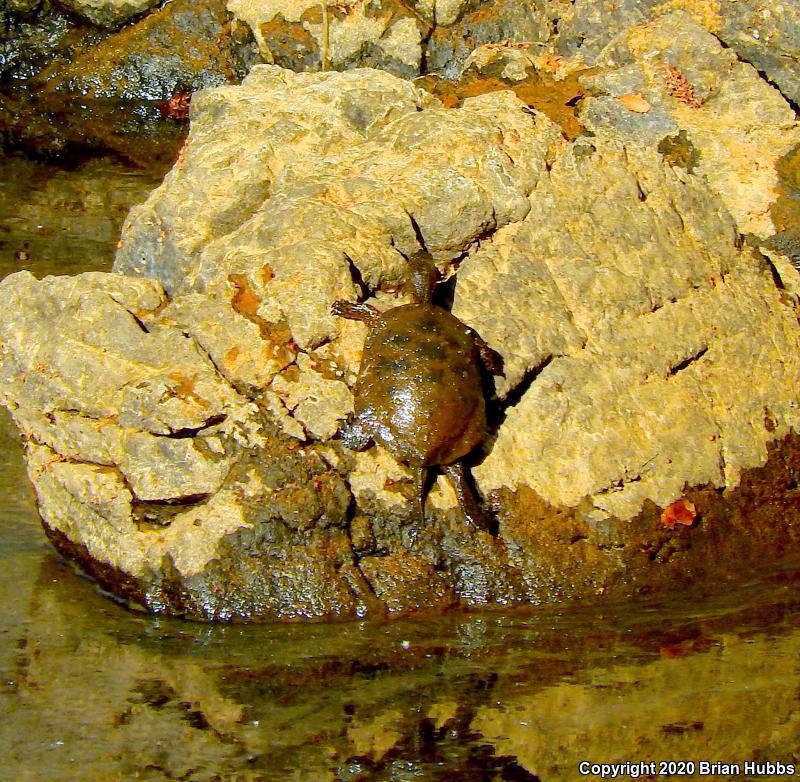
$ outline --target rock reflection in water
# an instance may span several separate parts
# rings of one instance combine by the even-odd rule
[[[610,609],[535,610],[519,615],[458,615],[432,621],[291,626],[207,626],[134,614],[108,600],[46,551],[28,497],[11,495],[16,522],[0,527],[0,585],[7,621],[0,642],[4,670],[0,738],[8,779],[44,782],[67,779],[228,780],[575,780],[580,761],[615,762],[675,759],[741,762],[758,758],[794,762],[800,723],[798,704],[800,636],[794,574],[784,575],[712,603],[667,608],[650,604]],[[22,484],[18,467],[4,464],[3,487]]]

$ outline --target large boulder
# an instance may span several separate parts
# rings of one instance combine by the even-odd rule
[[[794,486],[800,473],[800,336],[794,268],[743,243],[718,178],[690,170],[672,154],[628,140],[609,124],[597,123],[594,135],[568,142],[554,123],[505,90],[471,98],[448,110],[429,94],[384,72],[365,69],[312,75],[259,65],[240,86],[206,90],[195,96],[188,146],[161,186],[125,222],[113,273],[38,280],[23,271],[0,283],[0,390],[28,444],[28,465],[48,535],[57,548],[134,606],[206,619],[314,618],[394,614],[453,606],[626,596],[638,591],[706,586],[745,573],[800,542]],[[455,280],[454,312],[503,356],[507,370],[490,405],[496,431],[473,461],[476,484],[498,517],[497,535],[470,527],[442,476],[431,489],[424,522],[415,511],[416,475],[378,446],[354,454],[336,436],[349,413],[365,328],[329,315],[335,299],[367,299],[382,309],[403,301],[408,256],[424,245]]]

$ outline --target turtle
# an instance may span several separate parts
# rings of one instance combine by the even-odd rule
[[[444,308],[432,303],[438,275],[432,256],[421,251],[409,259],[410,287],[414,301],[382,312],[367,304],[336,300],[331,309],[333,315],[366,323],[368,330],[354,393],[354,412],[341,429],[340,440],[350,449],[363,450],[373,442],[380,444],[399,461],[413,468],[419,468],[419,492],[420,512],[424,521],[424,487],[426,470],[437,466],[451,480],[462,511],[468,520],[484,529],[491,529],[491,516],[479,505],[466,476],[464,458],[483,442],[487,433],[486,411],[481,366],[495,375],[502,375],[502,359],[468,326]]]

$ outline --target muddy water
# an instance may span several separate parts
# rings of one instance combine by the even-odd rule
[[[427,621],[302,626],[206,626],[140,615],[110,600],[58,559],[45,542],[22,464],[22,449],[5,413],[0,426],[0,779],[39,782],[150,780],[280,780],[316,782],[370,780],[600,780],[596,763],[623,764],[619,778],[761,779],[789,778],[778,764],[800,770],[800,573],[785,571],[709,602],[684,595],[672,602],[599,608],[535,609],[519,614],[458,615]],[[68,172],[21,160],[0,160],[0,277],[24,266],[38,275],[109,268],[121,217],[155,182],[102,159]]]

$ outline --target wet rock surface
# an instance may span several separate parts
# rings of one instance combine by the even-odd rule
[[[241,47],[225,27],[228,20],[223,0],[201,0],[197,2],[175,0],[114,35],[77,53],[68,64],[57,62],[37,75],[35,80],[47,89],[94,98],[117,98],[156,101],[165,101],[175,95],[240,79],[246,71],[247,46]]]
[[[147,173],[156,172],[162,176],[173,164],[185,139],[187,123],[170,115],[169,102],[157,102],[144,105],[139,101],[118,100],[77,102],[72,95],[57,93],[39,93],[36,98],[18,91],[0,96],[0,124],[2,128],[2,146],[8,153],[29,155],[35,160],[68,159],[74,162],[89,162],[98,156],[112,156],[118,161]]]
[[[772,552],[796,545],[800,353],[797,284],[791,253],[773,237],[792,238],[793,153],[800,140],[795,114],[778,92],[721,45],[695,13],[650,14],[638,3],[635,22],[598,45],[592,68],[508,43],[483,47],[470,55],[471,87],[451,102],[442,87],[431,92],[379,69],[299,74],[273,65],[255,67],[241,85],[204,90],[194,95],[189,141],[161,186],[125,222],[113,274],[38,280],[23,272],[0,282],[1,381],[4,400],[28,442],[28,466],[49,538],[60,551],[134,606],[201,619],[292,619],[398,615],[453,607],[626,597],[690,582],[706,590],[759,569]],[[476,530],[461,513],[448,482],[434,476],[423,521],[416,510],[418,475],[377,446],[355,454],[336,438],[351,409],[366,328],[330,315],[334,300],[365,300],[382,310],[404,303],[409,255],[430,250],[454,290],[453,312],[504,357],[506,372],[489,401],[494,432],[471,460],[477,487],[497,517],[497,534]],[[417,5],[418,19],[459,25],[480,10],[471,3]],[[534,109],[548,80],[564,89],[545,114]],[[313,32],[320,23],[310,6],[295,23]],[[764,506],[781,508],[765,523],[754,516]],[[681,502],[683,522],[669,514]]]
[[[94,29],[89,25],[75,24],[71,17],[64,9],[34,0],[9,0],[0,11],[0,21],[5,32],[0,42],[0,78],[4,82],[24,82],[52,63],[54,57],[69,60],[82,45],[90,45],[105,38],[106,32]]]
[[[64,6],[74,13],[101,27],[115,29],[120,27],[134,17],[152,9],[159,4],[157,0],[62,0]]]

